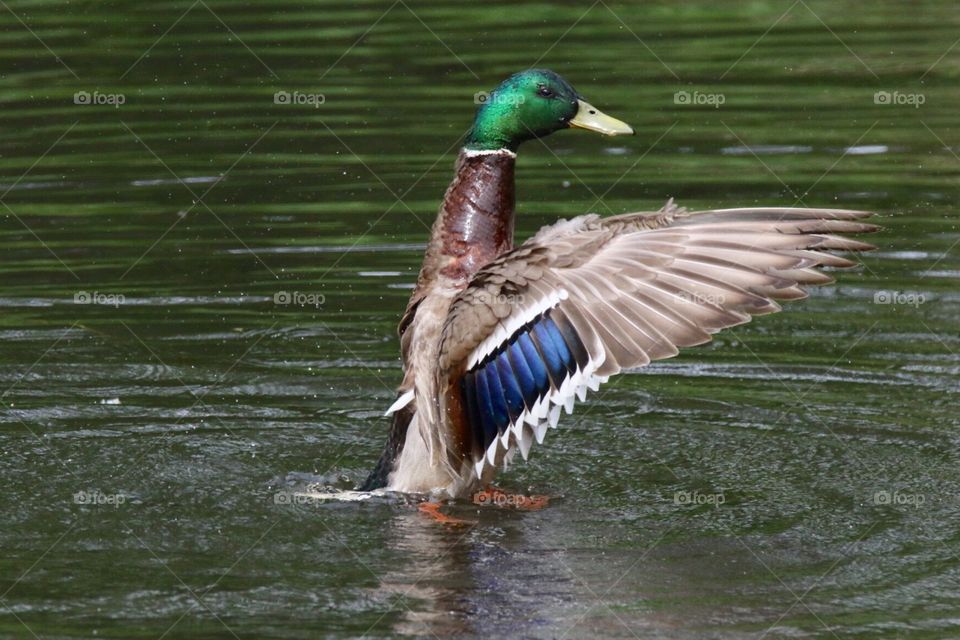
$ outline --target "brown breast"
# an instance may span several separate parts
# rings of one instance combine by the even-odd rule
[[[515,155],[505,151],[479,154],[462,151],[458,159],[455,177],[447,191],[433,233],[431,244],[438,244],[438,272],[464,286],[477,270],[504,252],[512,248],[515,206],[515,190],[514,179]]]
[[[414,318],[418,304],[437,283],[438,277],[443,277],[446,284],[465,288],[472,277],[481,267],[513,247],[513,236],[515,205],[515,154],[505,150],[490,152],[472,152],[462,149],[455,165],[455,175],[447,190],[432,231],[416,286],[399,327],[399,332],[402,336]],[[403,344],[403,354],[407,353],[408,345]]]

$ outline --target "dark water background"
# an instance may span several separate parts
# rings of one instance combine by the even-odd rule
[[[0,636],[12,638],[260,638],[436,636],[571,638],[950,637],[960,635],[960,481],[958,229],[960,15],[949,2],[780,2],[718,3],[198,2],[10,2],[0,7],[0,399]],[[317,482],[346,488],[362,479],[379,454],[386,425],[381,417],[400,375],[394,330],[419,266],[423,243],[474,108],[473,94],[532,64],[560,71],[595,105],[635,126],[637,137],[611,140],[573,131],[526,145],[517,164],[520,237],[559,217],[658,208],[669,195],[691,208],[763,204],[849,207],[882,211],[885,229],[861,267],[780,314],[724,334],[712,344],[619,379],[499,482],[509,489],[554,495],[548,509],[530,514],[455,505],[449,511],[476,523],[463,528],[435,527],[404,503],[290,504],[282,497]]]

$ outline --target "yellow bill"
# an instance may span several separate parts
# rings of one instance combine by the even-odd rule
[[[603,113],[588,103],[582,100],[578,100],[578,110],[576,116],[568,122],[568,126],[586,129],[610,136],[623,135],[631,135],[635,132],[629,125],[617,119]]]

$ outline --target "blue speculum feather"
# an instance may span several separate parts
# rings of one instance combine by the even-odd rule
[[[509,413],[497,370],[495,365],[489,365],[483,369],[487,382],[487,388],[493,410],[493,416],[498,432],[502,433],[509,423]]]
[[[532,406],[536,399],[537,389],[537,383],[524,355],[522,348],[516,341],[504,352],[509,354],[510,359],[513,369],[517,376],[519,385],[523,393],[525,403],[528,408]]]
[[[551,318],[546,318],[544,324],[544,332],[548,337],[557,351],[567,371],[572,373],[576,366],[571,353],[566,343],[560,330]]]
[[[497,429],[494,417],[494,412],[485,376],[483,371],[477,371],[474,375],[474,379],[478,406],[478,410],[481,419],[479,425],[472,425],[474,429],[481,428],[483,432],[483,436],[484,448],[497,436]]]
[[[579,338],[574,328],[566,318],[561,313],[554,322],[564,342],[572,355],[572,361],[582,368],[586,365],[589,359],[588,353]]]
[[[562,357],[560,352],[554,344],[553,339],[549,336],[545,321],[534,325],[531,337],[543,359],[552,382],[556,387],[560,386],[567,372],[566,365]]]
[[[587,353],[572,325],[562,314],[553,319],[549,310],[520,329],[463,377],[461,381],[465,412],[475,439],[474,444],[484,450],[511,424],[517,421],[525,409],[531,408],[550,391],[551,386],[559,388],[567,377],[586,363]]]
[[[504,394],[508,410],[511,423],[515,421],[521,414],[524,409],[524,395],[519,385],[509,361],[507,352],[504,352],[490,364],[496,367]]]

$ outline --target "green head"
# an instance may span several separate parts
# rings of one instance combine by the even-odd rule
[[[523,141],[545,136],[566,127],[579,127],[610,135],[632,134],[633,130],[626,124],[601,112],[583,100],[569,83],[557,74],[548,70],[531,69],[514,74],[505,80],[491,93],[475,94],[480,105],[465,146],[472,150],[491,150],[505,148],[515,151]]]

